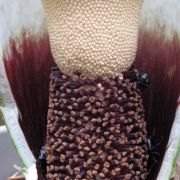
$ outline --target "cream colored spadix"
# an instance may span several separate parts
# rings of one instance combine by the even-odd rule
[[[49,32],[52,53],[55,61],[61,70],[66,74],[70,75],[73,71],[78,71],[87,76],[116,76],[121,72],[127,70],[133,62],[135,58],[137,46],[138,28],[139,16],[143,0],[42,0],[46,15]]]

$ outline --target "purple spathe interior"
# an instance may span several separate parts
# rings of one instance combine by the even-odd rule
[[[44,139],[46,134],[46,128],[48,104],[48,93],[50,69],[53,64],[53,59],[50,50],[48,36],[46,35],[37,40],[32,37],[23,35],[21,42],[17,42],[17,40],[11,40],[11,54],[7,56],[4,56],[4,62],[6,71],[11,88],[21,115],[19,121],[25,135],[28,143],[32,151],[37,159],[41,148],[44,143]],[[144,93],[144,101],[147,119],[149,136],[155,132],[153,138],[154,143],[156,144],[162,140],[162,144],[158,147],[158,151],[161,155],[159,163],[153,168],[153,176],[157,175],[166,147],[173,122],[179,94],[180,94],[180,70],[180,40],[175,32],[172,40],[166,40],[163,35],[163,28],[161,33],[148,32],[141,29],[139,39],[139,43],[136,61],[137,66],[141,72],[145,72],[149,74],[151,81],[149,88],[146,89]],[[17,47],[17,43],[20,43],[21,52]]]

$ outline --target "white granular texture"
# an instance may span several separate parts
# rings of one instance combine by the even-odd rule
[[[44,0],[43,3],[47,17],[47,21],[49,30],[50,40],[52,53],[56,63],[63,73],[70,75],[74,72],[78,71],[87,76],[93,76],[100,77],[105,76],[112,77],[116,76],[121,72],[127,70],[133,62],[135,58],[137,46],[138,26],[140,11],[143,0]]]

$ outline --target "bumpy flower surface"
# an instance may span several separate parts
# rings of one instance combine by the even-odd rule
[[[140,90],[137,83],[137,76],[138,72],[133,68],[127,71],[115,78],[87,78],[78,73],[73,74],[73,76],[67,76],[61,73],[58,68],[52,68],[50,88],[50,96],[48,116],[46,144],[47,159],[47,180],[94,180],[98,179],[117,180],[144,180],[147,176],[147,163],[148,159],[147,144],[147,135],[144,111]]]
[[[95,76],[99,77],[106,76],[116,76],[121,72],[127,70],[131,65],[135,58],[137,46],[138,26],[138,22],[142,1],[143,0],[44,0],[43,3],[47,17],[47,21],[49,30],[51,47],[52,53],[57,64],[63,73],[69,75],[76,71],[80,72],[84,75],[89,76]]]

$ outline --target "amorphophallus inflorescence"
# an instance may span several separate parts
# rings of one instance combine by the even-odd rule
[[[24,164],[31,171],[25,174],[31,179],[37,174],[34,164],[36,158],[39,179],[68,179],[104,179],[156,179],[168,179],[172,174],[174,159],[179,149],[178,112],[175,119],[178,98],[180,91],[179,83],[180,75],[178,69],[180,65],[179,59],[180,42],[178,33],[178,24],[166,18],[172,7],[173,18],[177,18],[175,9],[179,3],[175,1],[168,2],[160,1],[156,3],[149,1],[144,2],[141,15],[141,22],[139,27],[139,18],[143,1],[138,0],[128,1],[81,1],[66,1],[44,0],[43,5],[46,15],[53,59],[51,55],[47,32],[45,28],[41,4],[38,0],[35,9],[33,0],[26,3],[20,1],[16,3],[2,2],[5,17],[9,19],[18,18],[9,24],[5,23],[2,30],[3,63],[12,92],[13,98],[1,87],[1,92],[4,99],[13,102],[9,108],[1,108],[10,133]],[[42,154],[45,150],[45,160],[48,165],[42,163]],[[6,6],[14,10],[6,15]],[[12,108],[18,108],[19,116]],[[31,11],[27,11],[26,7],[32,7]],[[139,42],[138,39],[138,26],[139,28]],[[25,7],[20,12],[20,7]],[[49,112],[48,109],[48,97],[49,99]],[[10,106],[4,101],[5,106]],[[13,13],[21,15],[17,17]],[[29,151],[26,141],[30,147]]]
[[[53,1],[45,0],[43,3],[47,19],[51,48],[57,67],[52,69],[50,80],[49,108],[47,126],[47,136],[45,141],[46,161],[47,165],[45,173],[46,179],[66,179],[64,180],[77,179],[146,179],[148,174],[148,157],[147,134],[144,110],[140,89],[138,85],[139,72],[132,66],[135,59],[135,54],[137,49],[138,29],[140,10],[142,5],[142,1],[93,1],[86,0],[74,1]]]

